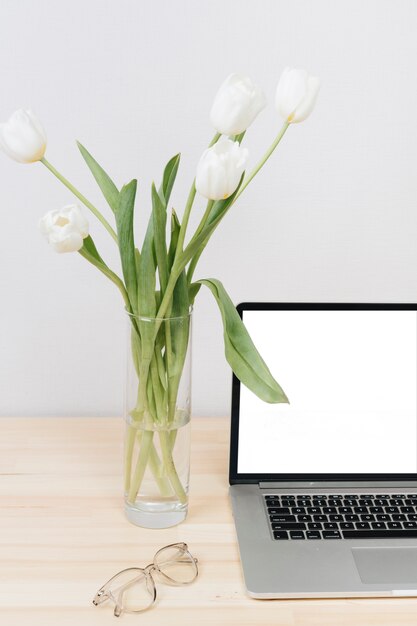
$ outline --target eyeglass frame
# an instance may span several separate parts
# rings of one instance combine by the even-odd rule
[[[155,571],[172,586],[181,586],[193,583],[197,578],[199,574],[198,567],[198,559],[191,554],[186,543],[182,542],[165,545],[155,553],[152,563],[148,564],[145,568],[133,567],[121,570],[111,577],[96,593],[92,601],[95,606],[97,606],[105,601],[110,600],[115,603],[114,616],[119,617],[123,611],[129,613],[136,613],[143,612],[150,609],[155,603],[157,595],[157,591],[155,581],[151,573]],[[130,571],[137,571],[144,575],[147,588],[149,592],[149,581],[152,583],[153,591],[150,595],[152,599],[149,605],[143,609],[133,610],[124,608],[121,599],[125,590],[134,583],[136,578],[122,585],[117,589],[118,595],[118,601],[110,593],[106,593],[106,587],[116,578],[121,574]],[[171,578],[161,570],[159,566],[155,563],[158,554],[168,548],[180,548],[184,554],[188,555],[195,566],[196,573],[194,578],[188,582],[181,582]]]

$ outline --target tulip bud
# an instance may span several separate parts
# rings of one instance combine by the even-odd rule
[[[236,189],[243,173],[248,157],[248,150],[240,146],[238,142],[223,138],[203,153],[198,164],[195,183],[197,191],[206,198],[213,200],[225,199],[231,195]]]
[[[59,210],[51,210],[42,218],[39,224],[40,230],[44,234],[55,251],[59,253],[72,252],[78,251],[83,245],[83,239],[88,236],[89,227],[88,223],[79,206],[75,204],[71,204],[66,206]]]
[[[238,135],[248,128],[262,109],[266,106],[266,99],[264,94],[260,88],[252,83],[251,78],[241,75],[235,74],[231,74],[224,82],[217,93],[211,110],[210,117],[211,122],[219,133],[227,135]]]
[[[23,163],[29,163],[38,161],[43,158],[46,148],[46,134],[41,124],[34,114],[30,110],[18,109],[9,119],[6,123],[0,124],[0,147],[8,156],[17,161]]]
[[[281,116],[289,123],[297,123],[306,119],[313,110],[320,86],[320,82],[317,77],[309,76],[306,70],[290,68],[287,67],[282,74],[277,87],[275,101],[276,107]]]

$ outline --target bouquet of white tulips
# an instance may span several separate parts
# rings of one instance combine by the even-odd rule
[[[171,193],[178,171],[181,155],[174,156],[165,167],[160,184],[151,188],[152,208],[147,229],[140,248],[134,234],[134,211],[137,181],[133,180],[120,189],[80,142],[78,148],[109,206],[114,225],[45,158],[46,136],[41,124],[31,111],[19,110],[5,123],[0,125],[0,146],[11,158],[23,163],[40,162],[56,176],[101,223],[119,248],[121,265],[121,276],[107,265],[91,237],[87,220],[79,205],[74,204],[50,211],[41,219],[40,228],[55,251],[62,253],[77,251],[117,286],[131,321],[133,359],[138,377],[137,404],[130,410],[130,427],[126,449],[126,492],[130,502],[135,502],[146,465],[152,462],[155,475],[164,476],[168,487],[182,503],[186,500],[186,493],[178,477],[173,459],[175,435],[161,440],[162,460],[155,454],[153,436],[136,438],[137,429],[147,424],[150,430],[156,425],[159,430],[171,429],[176,419],[176,401],[188,340],[187,323],[178,330],[163,321],[188,315],[202,284],[211,291],[219,307],[223,322],[226,359],[241,382],[264,401],[272,403],[288,402],[286,395],[274,378],[255,347],[223,285],[215,278],[195,280],[194,275],[199,258],[216,228],[275,149],[290,125],[305,120],[313,109],[320,82],[302,70],[286,68],[276,90],[276,107],[284,122],[273,143],[250,173],[245,173],[249,152],[242,144],[246,131],[266,104],[264,93],[248,77],[232,74],[222,84],[212,106],[210,118],[216,134],[198,162],[194,179],[181,218],[172,208],[169,230],[167,226]],[[188,223],[197,192],[208,200],[195,232],[186,240]],[[145,318],[156,320],[151,329],[140,321]]]

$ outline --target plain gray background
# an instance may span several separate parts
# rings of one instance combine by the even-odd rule
[[[247,134],[245,142],[250,151],[250,166],[260,158],[282,124],[273,106],[276,83],[285,65],[304,67],[321,78],[322,87],[316,109],[307,121],[290,128],[277,152],[222,223],[202,257],[195,276],[220,278],[234,300],[361,301],[415,301],[417,289],[417,3],[412,0],[151,0],[1,0],[0,78],[1,84],[0,119],[5,120],[18,107],[31,107],[42,121],[48,134],[47,158],[92,200],[107,210],[73,140],[80,139],[120,185],[138,176],[137,236],[140,241],[150,206],[150,183],[159,179],[165,162],[180,150],[182,162],[172,202],[180,214],[200,155],[213,135],[208,115],[217,87],[231,71],[248,74],[265,89],[269,104]],[[37,232],[37,222],[44,213],[74,200],[41,164],[20,165],[0,154],[0,284],[2,296],[0,310],[0,415],[115,415],[121,413],[125,354],[125,323],[122,302],[115,287],[77,254],[56,255]],[[220,315],[208,292],[200,291],[194,314],[193,401],[194,415],[223,415],[229,413],[231,373],[224,359]],[[114,244],[90,214],[91,231],[102,254],[114,268],[118,268]],[[204,204],[199,200],[191,224],[195,224]]]

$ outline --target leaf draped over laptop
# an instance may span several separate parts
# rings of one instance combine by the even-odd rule
[[[268,367],[257,350],[236,309],[221,282],[215,279],[203,279],[196,282],[207,287],[213,295],[218,305],[222,317],[224,333],[225,356],[234,373],[240,381],[261,399],[269,403],[289,403],[288,398],[278,383],[273,377]]]

